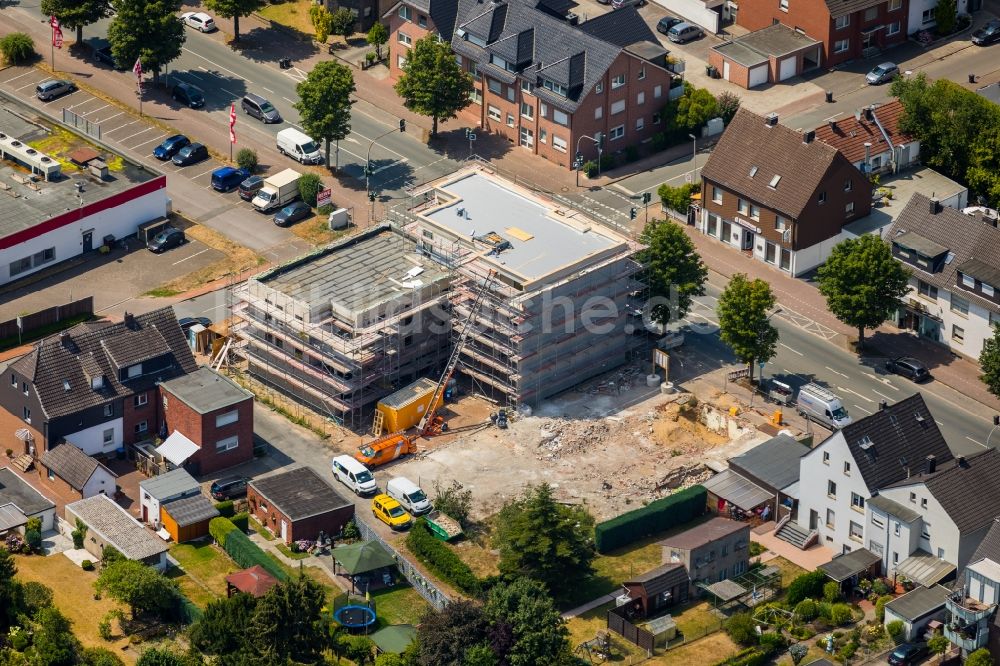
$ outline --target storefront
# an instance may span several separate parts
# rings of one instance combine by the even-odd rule
[[[911,299],[904,306],[897,311],[895,324],[901,329],[912,331],[921,336],[936,342],[943,342],[941,334],[943,324],[942,319],[931,314],[921,302]]]
[[[793,255],[791,250],[764,238],[762,230],[750,221],[736,216],[732,222],[714,213],[706,212],[705,216],[704,233],[740,250],[749,255],[753,256],[786,272],[791,272]]]

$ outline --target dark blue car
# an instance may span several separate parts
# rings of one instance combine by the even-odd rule
[[[153,156],[158,159],[164,161],[169,160],[183,148],[190,144],[190,139],[183,135],[175,135],[166,139],[158,146],[153,150]]]
[[[239,186],[250,175],[247,170],[226,166],[212,172],[211,179],[212,188],[217,191],[224,192],[228,192]]]

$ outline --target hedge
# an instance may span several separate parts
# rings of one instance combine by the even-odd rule
[[[209,524],[209,530],[211,535],[236,564],[244,568],[259,565],[280,581],[284,581],[287,577],[284,571],[275,560],[270,557],[255,544],[228,518],[219,517],[211,520]]]
[[[245,534],[249,531],[249,514],[245,511],[240,513],[236,514],[230,518],[231,522],[242,532]]]
[[[598,524],[595,528],[595,545],[598,552],[603,554],[625,546],[646,537],[688,522],[704,513],[707,499],[707,490],[702,486],[696,485],[664,498],[659,499],[643,507]]]
[[[218,517],[210,520],[209,525],[209,532],[212,537],[220,546],[224,548],[229,534],[239,530],[232,521],[225,517]]]
[[[234,503],[233,500],[224,500],[215,504],[215,507],[219,512],[222,517],[232,518],[235,513]]]
[[[716,663],[715,666],[760,666],[766,662],[769,657],[768,653],[760,648],[752,647],[743,650],[732,656]]]
[[[414,555],[437,575],[467,594],[478,595],[482,589],[482,583],[467,564],[461,560],[449,546],[434,537],[431,533],[424,518],[419,518],[410,530],[406,540],[407,547]]]

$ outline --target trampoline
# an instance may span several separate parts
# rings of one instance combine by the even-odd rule
[[[342,607],[335,610],[333,615],[335,620],[347,629],[352,630],[364,629],[369,627],[375,623],[376,619],[376,615],[374,610],[367,606],[351,604]]]

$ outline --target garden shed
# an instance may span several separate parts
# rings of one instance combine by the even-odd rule
[[[29,518],[38,517],[42,522],[42,531],[52,530],[54,526],[56,505],[37,491],[9,468],[0,468],[0,536],[12,530],[23,532]]]
[[[180,543],[200,538],[209,535],[209,523],[211,519],[220,516],[219,512],[208,498],[200,494],[170,501],[161,507],[162,531],[166,532],[176,543]]]
[[[623,587],[631,605],[632,617],[648,617],[665,608],[687,601],[690,581],[687,571],[682,563],[678,562],[660,566],[622,583]]]
[[[860,548],[837,556],[830,561],[817,567],[832,580],[840,584],[842,591],[849,593],[855,586],[860,578],[866,576],[874,577],[880,573],[881,557],[864,548]]]
[[[378,654],[387,653],[398,654],[402,654],[407,648],[416,638],[417,633],[416,628],[408,624],[401,625],[392,625],[384,627],[373,633],[370,637],[377,649]]]
[[[263,596],[279,582],[258,564],[249,568],[233,573],[226,577],[227,589],[227,597],[231,597],[236,593],[244,593],[259,598]]]
[[[946,601],[950,593],[948,589],[938,584],[931,587],[920,586],[886,604],[884,622],[887,626],[891,621],[902,620],[904,627],[904,640],[909,641],[918,639],[931,621],[944,619]]]
[[[178,468],[143,480],[139,482],[140,494],[141,517],[142,521],[151,524],[155,529],[159,529],[161,524],[161,506],[175,500],[200,494],[201,490],[200,484],[183,468]]]
[[[391,568],[395,566],[397,562],[376,540],[337,546],[332,551],[335,575],[343,574],[352,581],[352,593],[358,587],[367,589],[368,584],[373,581],[384,583],[387,577],[391,582]]]

